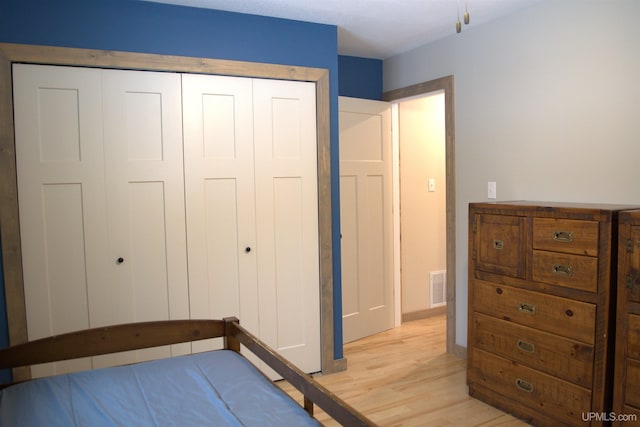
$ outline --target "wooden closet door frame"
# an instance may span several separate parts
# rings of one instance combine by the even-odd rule
[[[329,73],[328,69],[203,58],[58,47],[0,43],[0,240],[2,250],[9,336],[11,346],[27,341],[27,334],[18,207],[13,116],[12,81],[12,63],[23,63],[174,72],[192,73],[315,82],[316,89],[319,237],[321,355],[322,373],[330,373],[346,369],[346,359],[334,359],[333,282],[331,204],[330,137],[330,114]],[[26,375],[28,370],[14,370],[14,380]]]

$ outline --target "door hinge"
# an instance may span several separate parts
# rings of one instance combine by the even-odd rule
[[[477,254],[477,253],[476,249],[473,249],[472,252],[472,260],[476,260]]]
[[[472,232],[475,233],[477,232],[477,225],[478,224],[474,223],[472,225]]]
[[[634,239],[627,239],[626,245],[626,249],[627,253],[633,253],[634,249]]]

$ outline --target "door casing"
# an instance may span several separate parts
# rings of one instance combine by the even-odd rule
[[[320,298],[322,373],[331,373],[346,369],[346,359],[334,359],[333,254],[331,202],[329,73],[327,69],[204,58],[44,46],[0,43],[0,241],[2,248],[6,301],[10,343],[13,345],[27,341],[27,336],[19,226],[14,135],[11,67],[14,62],[25,63],[178,72],[227,75],[258,78],[308,81],[316,83],[316,101],[318,177]],[[28,378],[28,369],[20,368],[14,370],[14,380]]]
[[[466,348],[456,344],[456,309],[455,304],[456,296],[455,289],[456,283],[455,279],[456,265],[455,257],[456,253],[455,244],[456,239],[455,230],[455,215],[456,209],[455,202],[456,198],[455,189],[455,130],[454,77],[451,75],[385,92],[382,96],[382,100],[391,102],[439,91],[443,91],[445,100],[445,138],[446,172],[446,259],[447,303],[446,307],[447,327],[447,352],[462,357],[466,357]]]

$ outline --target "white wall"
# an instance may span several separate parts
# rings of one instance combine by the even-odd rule
[[[487,181],[497,181],[498,200],[516,199],[585,202],[640,203],[640,33],[640,0],[546,0],[530,8],[485,25],[465,27],[463,32],[384,61],[383,70],[385,91],[449,75],[455,75],[456,162],[456,344],[466,346],[467,315],[467,230],[469,202],[487,200]],[[473,20],[472,2],[468,7]]]

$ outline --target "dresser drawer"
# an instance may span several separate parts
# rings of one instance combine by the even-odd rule
[[[625,404],[630,405],[637,408],[640,408],[640,361],[635,360],[631,359],[627,359],[627,372],[625,398]]]
[[[474,312],[475,340],[471,345],[525,365],[585,387],[591,387],[594,351],[592,346],[528,327]]]
[[[472,349],[473,354],[469,380],[471,388],[475,383],[502,395],[508,400],[517,402],[535,410],[542,410],[548,416],[555,419],[560,423],[574,425],[582,425],[582,414],[590,413],[591,403],[591,391],[587,389],[540,372],[478,349]]]
[[[472,256],[475,260],[476,269],[516,277],[524,277],[526,264],[526,218],[517,216],[505,215],[482,214],[475,217],[475,252]]]
[[[533,223],[533,248],[580,255],[598,256],[598,250],[599,224],[597,221],[574,220],[547,218],[534,218]]]
[[[547,283],[565,287],[593,292],[597,292],[598,274],[598,259],[593,257],[534,250],[533,253],[532,280]]]
[[[630,301],[640,302],[640,225],[634,225],[629,228],[629,233],[627,237],[624,241],[628,249],[621,258],[621,261],[624,260],[623,266],[624,270],[620,272],[620,276],[628,283],[624,291],[627,295],[627,299]]]
[[[474,279],[469,286],[473,286],[473,299],[472,303],[475,311],[501,318],[541,330],[559,335],[592,345],[594,344],[596,308],[594,304],[587,303],[570,299],[512,287]]]
[[[628,323],[627,344],[627,357],[635,359],[640,360],[640,315],[636,314],[628,314]]]

